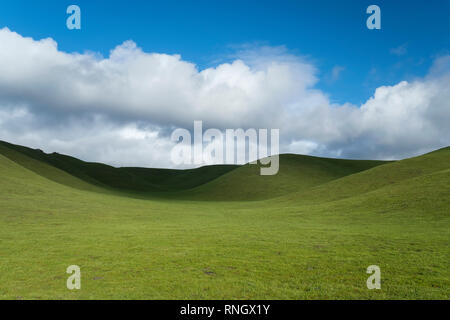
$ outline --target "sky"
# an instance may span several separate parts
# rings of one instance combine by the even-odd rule
[[[391,159],[404,158],[449,145],[450,33],[448,16],[450,1],[376,1],[354,0],[332,1],[199,1],[26,1],[0,2],[0,139],[73,155],[89,161],[100,161],[116,165],[131,165],[172,167],[168,160],[171,148],[170,133],[176,127],[191,128],[194,120],[203,120],[207,126],[218,128],[280,128],[281,151],[333,157]],[[66,9],[71,3],[81,7],[81,30],[68,30]],[[381,30],[368,30],[366,8],[374,3],[381,8]]]

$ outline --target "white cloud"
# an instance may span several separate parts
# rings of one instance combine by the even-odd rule
[[[2,71],[0,75],[0,93],[3,98],[29,103],[31,108],[43,108],[49,111],[88,112],[99,112],[134,119],[146,120],[151,122],[185,126],[191,124],[194,119],[201,119],[219,127],[242,126],[253,126],[255,115],[263,116],[268,120],[277,113],[277,109],[295,94],[297,90],[304,90],[315,82],[314,71],[312,67],[298,59],[287,61],[274,59],[266,62],[260,62],[257,68],[251,68],[241,60],[200,71],[192,63],[182,60],[180,56],[144,52],[131,41],[126,42],[111,51],[109,58],[101,59],[92,54],[69,54],[59,51],[55,42],[50,39],[36,41],[21,36],[3,28],[0,32],[0,60]]]
[[[192,128],[193,120],[203,120],[205,127],[226,128],[279,128],[281,136],[281,151],[359,158],[398,158],[412,155],[449,144],[450,90],[450,57],[437,59],[428,76],[417,81],[378,88],[373,96],[361,106],[331,104],[326,94],[313,87],[318,82],[314,65],[303,58],[289,54],[283,47],[251,49],[239,52],[235,60],[202,70],[179,56],[144,52],[130,40],[112,50],[107,59],[91,53],[66,53],[58,50],[56,42],[51,39],[36,41],[5,29],[0,29],[0,139],[73,155],[89,161],[100,161],[116,165],[170,166],[170,150],[174,144],[168,139],[174,127]],[[335,71],[336,78],[342,70]]]

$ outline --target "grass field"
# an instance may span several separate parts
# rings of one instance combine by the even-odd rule
[[[43,152],[0,142],[0,299],[450,299],[450,147],[418,157],[394,162],[341,160],[292,155],[280,155],[280,173],[275,176],[258,176],[258,166],[213,166],[190,170],[174,170],[131,168],[115,168],[100,164],[86,163],[71,157]],[[370,264],[381,267],[381,290],[368,290],[366,269]],[[66,268],[70,265],[81,266],[81,290],[68,290]]]

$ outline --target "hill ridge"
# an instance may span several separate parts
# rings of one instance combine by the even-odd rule
[[[187,200],[230,201],[271,200],[278,203],[291,202],[311,203],[337,200],[372,191],[392,183],[448,167],[445,155],[450,155],[450,147],[442,148],[417,157],[395,161],[359,160],[324,158],[306,155],[300,155],[289,153],[280,155],[280,172],[274,176],[259,176],[259,165],[215,165],[183,170],[130,167],[117,167],[95,162],[86,162],[67,155],[56,153],[45,153],[41,150],[35,149],[0,141],[0,153],[22,166],[40,175],[64,185],[84,190],[107,193],[118,193],[152,198],[156,197]]]

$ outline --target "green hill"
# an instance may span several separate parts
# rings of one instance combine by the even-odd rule
[[[60,183],[72,186],[77,186],[83,189],[91,189],[84,184],[66,179],[62,179],[50,166],[63,171],[91,185],[108,189],[129,192],[138,192],[142,193],[149,192],[174,191],[192,188],[212,180],[236,168],[238,166],[228,165],[207,166],[195,169],[182,170],[138,168],[129,167],[117,168],[108,165],[97,163],[85,162],[69,156],[56,153],[47,154],[42,151],[12,144],[0,141],[0,153],[23,166],[43,176]]]
[[[283,202],[320,203],[352,197],[372,191],[376,190],[380,188],[402,182],[408,184],[410,179],[435,173],[450,168],[450,146],[421,156],[384,164],[361,172],[343,177],[299,192],[293,193],[280,197],[277,201]]]
[[[280,155],[279,171],[276,175],[270,176],[260,176],[260,166],[247,164],[225,174],[210,182],[184,192],[177,197],[192,199],[215,200],[225,201],[230,200],[263,200],[295,192],[308,190],[312,187],[349,175],[362,171],[387,163],[383,161],[357,160],[350,160],[323,158],[291,154]]]
[[[391,162],[342,160],[282,154],[278,176],[259,176],[258,166],[213,166],[190,170],[176,170],[112,167],[0,142],[0,299],[447,299],[450,295],[450,147],[413,158]],[[82,290],[68,290],[66,268],[74,263],[82,269]],[[366,268],[372,264],[381,266],[382,290],[368,290]]]
[[[103,164],[85,162],[69,156],[56,153],[48,154],[41,151],[0,141],[0,153],[12,160],[44,177],[63,184],[83,189],[100,191],[99,187],[112,191],[135,192],[141,194],[158,192],[160,196],[173,197],[182,199],[213,200],[257,200],[266,199],[297,191],[304,190],[319,184],[380,165],[386,163],[382,161],[363,161],[323,158],[290,154],[280,155],[280,169],[277,175],[271,176],[260,176],[259,171],[259,165],[216,165],[184,170],[140,168],[117,168]],[[74,179],[60,173],[60,169],[78,179]]]

